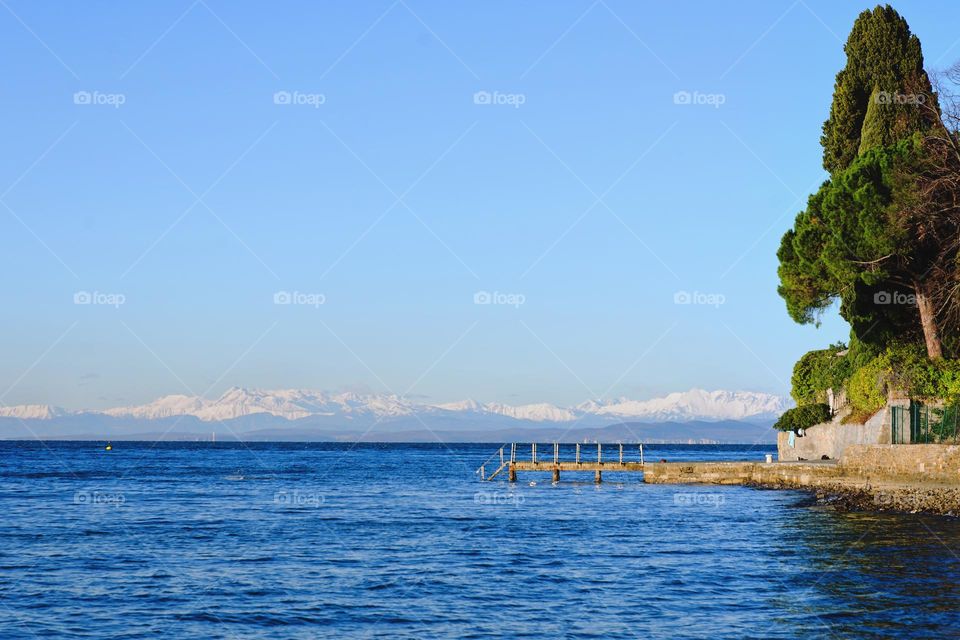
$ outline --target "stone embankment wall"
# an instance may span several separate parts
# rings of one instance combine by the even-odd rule
[[[644,472],[644,481],[650,483],[736,484],[772,488],[792,488],[813,490],[831,498],[836,504],[853,509],[913,511],[947,514],[960,514],[960,445],[850,445],[839,462],[774,462],[647,463]]]
[[[790,445],[790,432],[778,433],[778,456],[780,461],[819,460],[825,455],[832,460],[840,460],[849,446],[858,445],[891,444],[891,407],[908,401],[891,401],[885,408],[875,414],[864,424],[842,424],[839,417],[835,421],[816,425],[804,431],[804,436],[793,436],[793,446]]]
[[[845,475],[880,482],[896,481],[953,484],[960,486],[960,445],[912,444],[875,446],[857,445],[849,447],[841,461],[840,466]]]

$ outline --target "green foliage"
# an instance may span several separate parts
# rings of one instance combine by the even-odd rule
[[[778,420],[774,425],[774,428],[781,431],[792,431],[796,432],[801,429],[806,429],[817,424],[829,422],[831,418],[830,409],[828,405],[824,403],[813,403],[799,406],[788,410],[782,414]]]
[[[906,397],[922,400],[944,400],[951,404],[960,401],[960,360],[954,359],[930,360],[921,344],[900,342],[892,344],[881,353],[856,369],[847,383],[848,398],[856,411],[863,413],[872,413],[883,407],[890,392]]]
[[[945,400],[951,404],[960,400],[960,360],[952,359],[930,360],[921,346],[914,344],[895,344],[888,348],[885,353],[893,374],[890,381],[890,386],[903,395],[922,400]]]
[[[847,66],[837,74],[833,99],[828,120],[824,123],[821,141],[824,150],[823,167],[832,174],[847,168],[859,154],[879,145],[887,145],[929,126],[928,113],[909,104],[899,104],[889,97],[919,94],[932,95],[929,79],[923,68],[923,57],[920,41],[911,33],[908,23],[889,5],[862,12],[855,22],[844,48],[847,58]]]
[[[901,113],[909,109],[917,109],[914,104],[900,104],[897,100],[907,100],[906,94],[898,95],[885,92],[875,87],[869,98],[861,131],[858,156],[872,149],[891,145],[898,141],[898,131],[890,124],[901,121]]]
[[[870,149],[825,183],[809,199],[807,209],[798,214],[793,228],[784,235],[778,252],[780,285],[778,291],[785,301],[789,315],[800,324],[817,323],[821,314],[837,300],[841,301],[840,313],[851,325],[854,336],[863,341],[872,341],[882,348],[894,336],[917,332],[919,325],[916,310],[906,305],[877,303],[878,297],[908,292],[896,282],[903,280],[904,264],[915,268],[914,245],[906,229],[897,222],[893,193],[900,167],[914,158],[921,143],[918,135],[888,147]]]
[[[832,389],[838,391],[843,388],[846,380],[851,375],[851,361],[848,355],[837,355],[846,349],[846,345],[839,343],[823,350],[816,350],[808,352],[795,364],[791,380],[792,384],[791,396],[799,406],[816,403],[823,403],[827,400],[826,389]]]
[[[960,332],[946,330],[935,309],[947,309],[960,273],[960,261],[955,244],[960,223],[948,214],[956,209],[960,194],[952,164],[943,164],[936,146],[928,143],[941,129],[938,100],[924,71],[921,44],[904,20],[891,6],[879,6],[858,16],[845,45],[846,65],[837,75],[830,115],[822,130],[823,162],[831,177],[811,197],[782,239],[778,252],[779,292],[792,319],[801,324],[818,324],[823,313],[839,302],[839,313],[851,326],[850,348],[844,357],[836,357],[837,346],[806,354],[794,367],[791,392],[799,408],[782,419],[784,425],[813,418],[806,408],[824,402],[827,388],[846,388],[853,418],[868,416],[883,407],[891,391],[919,398],[960,399],[960,360],[942,360],[941,335],[949,353],[960,350]]]
[[[956,360],[943,360],[937,362],[939,369],[939,383],[933,396],[939,398],[943,399],[950,404],[955,404],[960,403],[960,363]]]
[[[887,387],[892,375],[890,364],[889,355],[884,353],[855,371],[849,380],[847,386],[847,394],[854,411],[865,414],[872,414],[879,410],[885,405],[887,397]]]
[[[829,307],[840,292],[840,284],[834,281],[820,257],[821,249],[826,243],[830,231],[820,211],[824,188],[828,187],[828,182],[809,198],[807,210],[797,214],[794,228],[787,231],[783,237],[777,254],[779,261],[778,273],[780,281],[778,292],[785,300],[789,315],[800,324],[817,323],[821,313]]]

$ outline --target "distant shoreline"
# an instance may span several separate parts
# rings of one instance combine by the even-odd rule
[[[196,439],[155,439],[143,438],[133,439],[111,438],[45,438],[0,438],[0,443],[8,442],[15,443],[31,442],[42,443],[102,443],[109,442],[117,444],[128,443],[134,444],[151,443],[229,445],[262,444],[295,444],[364,445],[434,445],[441,447],[448,445],[472,445],[488,447],[504,445],[502,441],[429,441],[425,440],[413,441],[339,440],[252,440],[226,439],[214,441]],[[623,442],[624,445],[632,445],[682,447],[720,447],[738,450],[746,448],[767,451],[776,451],[776,443],[726,442],[697,443],[681,442],[663,442],[645,441],[643,442]],[[572,446],[578,442],[561,440],[560,444]],[[546,438],[538,442],[549,442]]]

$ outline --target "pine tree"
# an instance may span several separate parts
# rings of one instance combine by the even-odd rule
[[[794,227],[785,234],[778,252],[780,285],[777,290],[786,302],[789,315],[799,323],[812,323],[836,301],[840,302],[840,314],[850,323],[853,341],[877,349],[895,341],[925,343],[930,359],[938,359],[944,354],[937,312],[957,288],[960,223],[960,197],[954,172],[939,182],[931,181],[945,172],[931,169],[929,140],[943,133],[937,99],[924,70],[920,43],[904,20],[889,6],[861,13],[846,43],[847,65],[838,75],[830,118],[823,126],[824,165],[832,174],[796,218]]]
[[[929,78],[923,68],[923,57],[920,42],[911,32],[907,22],[889,5],[862,12],[855,22],[844,48],[847,55],[847,65],[837,75],[829,119],[824,123],[821,143],[824,149],[823,167],[832,174],[849,166],[860,153],[867,150],[878,140],[890,144],[930,125],[928,112],[910,107],[913,95],[932,95]],[[867,116],[872,104],[874,117],[869,129],[870,138],[866,146],[862,142]]]

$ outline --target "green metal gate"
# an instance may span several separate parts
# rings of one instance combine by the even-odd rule
[[[909,407],[893,407],[891,418],[891,443],[896,444],[957,444],[960,440],[960,406],[933,407],[911,400]]]
[[[910,412],[908,407],[894,406],[891,411],[891,426],[892,430],[891,439],[892,444],[908,444],[910,441],[908,429],[910,428],[911,420]]]

